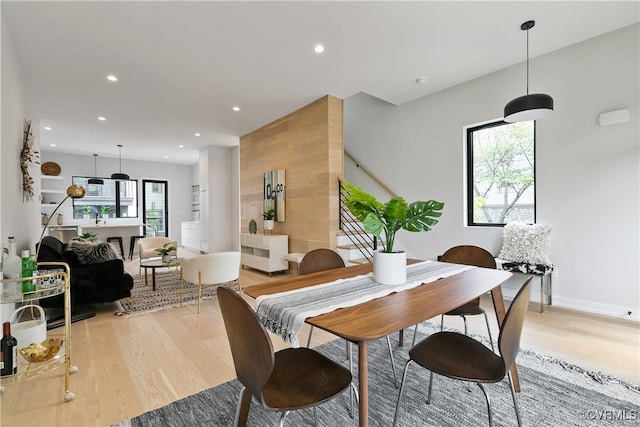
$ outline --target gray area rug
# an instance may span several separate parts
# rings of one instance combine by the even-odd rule
[[[603,374],[589,372],[570,364],[529,351],[522,351],[518,357],[519,371],[522,390],[518,398],[524,426],[560,427],[565,426],[640,426],[640,385],[625,382]],[[399,426],[469,426],[488,425],[486,406],[481,391],[473,384],[469,393],[464,383],[436,375],[431,405],[425,403],[429,372],[414,366],[410,369],[410,375],[405,388]],[[238,395],[241,385],[234,380],[114,425],[119,427],[190,426],[232,426]],[[394,386],[385,340],[380,340],[370,346],[369,361],[369,425],[374,426],[388,426],[392,424],[398,393]],[[507,379],[502,382],[485,386],[492,405],[495,426],[516,426],[516,420]],[[348,417],[348,391],[334,400],[317,407],[317,426],[335,426],[358,425],[358,419]],[[255,400],[251,405],[248,426],[277,426],[279,421],[279,414],[266,411]],[[346,364],[343,340],[336,340],[318,347],[322,353]],[[290,413],[284,423],[288,426],[313,426],[312,410],[304,410]],[[394,348],[394,357],[401,376],[413,333],[409,332],[405,334],[405,346]],[[435,331],[432,324],[426,323],[420,327],[419,338]],[[354,353],[354,366],[358,357]]]
[[[123,316],[139,315],[179,306],[180,302],[180,274],[179,270],[172,269],[168,271],[156,271],[156,291],[153,290],[151,272],[148,273],[148,283],[145,284],[144,274],[134,276],[134,286],[131,292],[131,297],[116,301],[117,308],[116,315]],[[217,284],[202,284],[202,300],[216,298],[216,290],[218,286],[226,286],[238,291],[239,283],[237,280],[232,282]],[[183,293],[183,305],[197,304],[198,288],[197,284],[185,282]]]

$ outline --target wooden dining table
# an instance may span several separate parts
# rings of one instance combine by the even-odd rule
[[[501,286],[512,274],[504,271],[475,267],[465,271],[404,291],[392,293],[386,296],[350,307],[340,309],[313,317],[309,317],[304,321],[313,326],[324,330],[358,345],[359,387],[359,426],[368,426],[368,347],[370,343],[391,334],[451,310],[487,292],[491,292],[498,324],[501,325],[505,315],[505,308]],[[244,288],[244,293],[252,298],[303,288],[369,273],[372,269],[372,264],[364,264],[290,277]],[[515,364],[511,367],[514,389],[519,392],[519,381]]]

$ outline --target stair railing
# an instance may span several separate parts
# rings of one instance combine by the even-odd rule
[[[372,262],[372,255],[373,251],[377,250],[377,237],[367,234],[359,220],[352,215],[345,205],[346,199],[345,197],[348,193],[342,184],[345,179],[338,178],[339,192],[339,210],[340,228],[368,262]],[[349,224],[348,228],[345,226]]]

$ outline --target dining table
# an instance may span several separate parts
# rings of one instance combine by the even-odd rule
[[[305,318],[305,322],[358,345],[359,426],[368,426],[369,416],[368,389],[368,348],[369,344],[390,334],[401,331],[414,325],[449,311],[487,292],[491,293],[497,321],[501,327],[506,312],[501,286],[512,274],[505,271],[476,267],[464,266],[463,271],[404,290],[395,292],[347,307],[341,308],[325,313]],[[288,293],[363,275],[369,275],[373,269],[373,265],[369,263],[322,271],[304,275],[291,276],[281,279],[247,287],[242,291],[248,296],[255,299],[276,294]],[[516,363],[511,368],[514,390],[520,391]],[[408,260],[408,264],[418,263],[420,260]]]

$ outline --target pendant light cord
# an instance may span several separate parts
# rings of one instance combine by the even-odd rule
[[[527,56],[526,63],[526,93],[528,96],[529,92],[529,29],[527,29],[526,34],[527,34],[526,41],[526,58]]]

